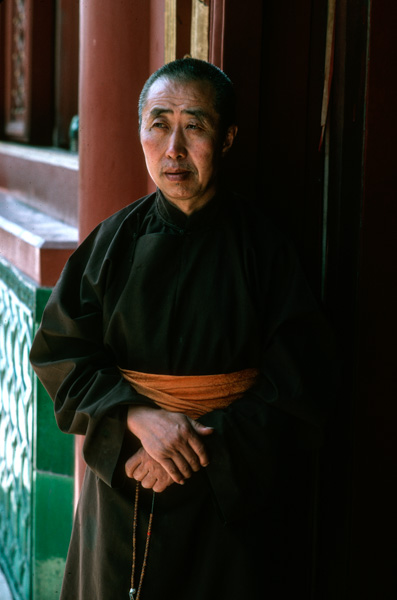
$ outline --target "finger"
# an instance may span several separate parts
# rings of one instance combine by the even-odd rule
[[[206,449],[200,438],[192,436],[189,441],[191,447],[198,459],[200,466],[205,467],[209,464],[209,457]]]
[[[214,432],[214,428],[212,427],[206,426],[197,421],[193,419],[191,419],[191,423],[195,431],[200,435],[204,436],[212,434]]]
[[[161,465],[171,478],[174,482],[183,485],[184,483],[184,478],[182,474],[177,466],[173,460],[169,458],[166,458],[160,461],[159,461]]]
[[[152,489],[153,489],[154,492],[159,493],[164,491],[168,487],[174,483],[171,478],[167,475],[163,475],[165,476],[163,477],[158,478]]]
[[[163,492],[168,486],[166,483],[162,482],[159,482],[158,479],[152,488],[154,492],[159,493]]]
[[[213,429],[204,426],[190,418],[184,416],[185,421],[182,426],[178,430],[178,434],[175,439],[173,447],[173,451],[170,457],[174,462],[177,468],[186,479],[192,475],[192,471],[197,472],[203,466],[208,464],[208,458],[205,447],[198,434],[198,431],[205,431],[212,434]]]
[[[191,476],[192,472],[196,472],[200,470],[201,466],[200,461],[198,456],[189,443],[187,443],[184,447],[180,449],[179,456],[175,455],[174,461],[179,469],[185,477]]]
[[[152,488],[154,492],[159,493],[164,491],[168,487],[174,483],[168,476],[166,479],[161,479],[160,481],[158,478]]]
[[[180,450],[179,452],[175,452],[172,456],[172,459],[176,467],[182,475],[184,479],[191,477],[192,473],[198,471],[201,467],[200,462],[198,457],[191,447],[187,442]]]
[[[165,471],[172,480],[176,483],[183,484],[184,482],[184,477],[169,454],[159,453],[153,452],[148,449],[146,451],[151,460],[160,465]],[[179,456],[178,451],[174,451],[171,456]]]
[[[148,470],[146,467],[140,466],[136,468],[131,475],[131,478],[135,479],[137,481],[142,481],[144,477],[148,474]]]
[[[125,469],[126,475],[130,478],[132,478],[135,471],[141,464],[141,459],[135,455],[134,455],[128,459],[125,465]]]
[[[157,477],[153,474],[149,472],[141,480],[141,484],[143,488],[148,489],[153,489],[157,481]]]
[[[200,466],[208,466],[209,462],[209,457],[206,448],[204,444],[199,437],[192,437],[190,440],[190,444],[192,448],[199,460]],[[205,426],[193,419],[190,419],[192,427],[196,433],[200,436],[205,436],[210,435],[214,432],[214,428]]]

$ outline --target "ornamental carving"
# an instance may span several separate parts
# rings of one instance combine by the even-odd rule
[[[33,431],[33,406],[32,375],[28,357],[33,335],[33,319],[32,310],[21,301],[16,293],[0,277],[0,464],[0,546],[1,562],[5,564],[20,597],[27,600],[30,592],[31,530]]]
[[[26,64],[26,23],[25,0],[14,0],[12,10],[12,26],[11,49],[11,83],[10,106],[10,120],[18,120],[24,115],[26,108],[26,78],[25,74]]]

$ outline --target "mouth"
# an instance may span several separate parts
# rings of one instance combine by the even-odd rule
[[[191,171],[184,169],[178,168],[180,169],[168,169],[164,171],[163,170],[163,174],[168,181],[173,182],[179,182],[184,181],[190,176],[191,172]]]

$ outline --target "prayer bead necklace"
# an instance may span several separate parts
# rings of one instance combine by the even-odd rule
[[[133,549],[132,558],[131,585],[129,593],[129,600],[139,600],[141,592],[143,579],[146,566],[150,540],[152,525],[154,506],[155,492],[153,492],[151,509],[148,526],[144,555],[138,589],[135,588],[135,579],[136,557],[136,535],[138,511],[139,489],[140,483],[136,481],[135,500],[133,523]]]

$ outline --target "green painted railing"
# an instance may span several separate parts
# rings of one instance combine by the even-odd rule
[[[0,564],[7,578],[15,600],[55,600],[59,595],[66,554],[71,530],[73,511],[73,438],[59,432],[55,424],[52,401],[33,373],[28,356],[32,341],[50,292],[48,288],[40,288],[5,261],[0,259]]]

